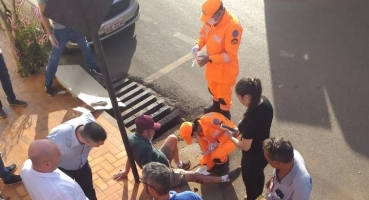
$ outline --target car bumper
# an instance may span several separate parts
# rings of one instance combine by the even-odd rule
[[[112,36],[118,33],[131,25],[137,21],[140,15],[140,8],[138,2],[135,0],[130,0],[130,7],[123,12],[108,20],[104,21],[100,28],[98,32],[101,41]],[[124,25],[110,32],[106,33],[104,27],[108,26],[117,22],[122,19],[124,20],[127,19],[129,20],[125,21]],[[69,41],[66,48],[71,49],[78,48],[78,44]],[[89,39],[88,40],[88,44],[91,45],[93,44],[91,40]],[[88,35],[87,38],[89,38],[90,37]]]

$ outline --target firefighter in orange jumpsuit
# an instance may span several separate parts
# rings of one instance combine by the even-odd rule
[[[196,45],[192,48],[192,52],[197,60],[197,64],[201,67],[206,66],[205,75],[208,85],[209,92],[211,93],[213,100],[213,105],[205,108],[203,113],[213,112],[217,112],[221,113],[230,119],[231,117],[230,110],[232,103],[232,88],[235,84],[239,70],[238,57],[238,51],[243,30],[237,18],[225,9],[221,0],[207,0],[202,6],[202,14],[201,19],[204,23],[202,26],[198,40]],[[206,45],[207,55],[198,55],[198,52]]]
[[[236,149],[236,147],[232,141],[226,136],[225,130],[220,127],[222,123],[223,124],[236,129],[237,131],[237,127],[227,118],[223,115],[219,113],[215,112],[210,112],[196,119],[192,122],[186,122],[182,123],[179,131],[180,133],[180,137],[184,139],[188,145],[192,144],[192,140],[197,140],[201,148],[202,152],[202,157],[200,163],[201,167],[206,165],[207,170],[213,170],[213,172],[220,174],[228,167],[229,163],[228,155]]]

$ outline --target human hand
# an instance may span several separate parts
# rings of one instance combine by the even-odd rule
[[[227,129],[225,129],[225,133],[228,138],[232,138],[233,136],[233,132]]]
[[[196,44],[192,49],[192,53],[194,56],[197,55],[198,51],[200,50],[198,44]]]
[[[199,56],[198,57],[197,62],[200,68],[201,67],[202,67],[209,62],[210,58],[209,60],[209,56],[205,55],[201,55]]]
[[[128,173],[126,171],[120,170],[119,172],[113,175],[113,180],[119,181],[127,177]]]
[[[57,40],[54,35],[55,34],[50,34],[49,37],[49,39],[52,45],[53,46],[57,48],[59,48],[59,45]]]

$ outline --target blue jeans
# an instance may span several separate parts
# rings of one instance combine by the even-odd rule
[[[12,84],[10,80],[10,75],[9,75],[7,67],[2,53],[0,53],[0,79],[2,86],[2,87],[4,91],[7,96],[8,101],[13,101],[17,98],[16,97],[13,90]],[[1,100],[0,102],[0,108],[2,107]]]
[[[54,29],[53,32],[57,41],[58,41],[59,47],[60,48],[57,48],[53,46],[51,52],[51,53],[46,71],[46,76],[45,85],[52,85],[53,79],[55,76],[59,62],[60,59],[65,49],[67,43],[70,41],[77,43],[84,57],[87,62],[90,69],[96,68],[97,64],[95,59],[87,43],[86,37],[67,28],[63,28],[65,29]]]
[[[4,180],[6,181],[10,179],[12,175],[6,167],[5,167],[2,159],[1,152],[0,153],[0,177]]]

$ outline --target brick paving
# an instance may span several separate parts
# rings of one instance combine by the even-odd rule
[[[39,72],[29,77],[21,77],[17,74],[15,62],[11,54],[8,41],[1,30],[0,35],[0,47],[3,51],[3,55],[6,61],[13,86],[17,98],[28,102],[28,107],[10,107],[7,103],[5,94],[1,91],[0,98],[4,104],[3,109],[7,114],[7,118],[0,120],[0,146],[5,164],[17,163],[19,167],[15,173],[18,174],[24,161],[27,159],[27,152],[29,144],[36,139],[44,138],[53,127],[67,120],[72,118],[72,113],[71,108],[84,105],[81,101],[73,98],[69,95],[58,95],[54,97],[50,97],[45,94],[43,83],[44,79],[43,73]],[[144,192],[142,184],[135,184],[132,173],[123,181],[117,182],[112,180],[112,175],[124,167],[126,156],[125,149],[114,119],[105,112],[101,112],[96,115],[97,121],[108,131],[108,138],[104,145],[92,150],[89,157],[89,161],[92,168],[94,184],[96,191],[98,200],[110,200],[121,199],[128,200],[141,199],[139,200],[152,199]],[[0,189],[3,188],[2,193],[3,198],[10,197],[11,200],[26,200],[30,199],[23,184],[19,184],[5,187],[1,179],[0,184]],[[61,85],[54,84],[57,91],[62,89]]]

